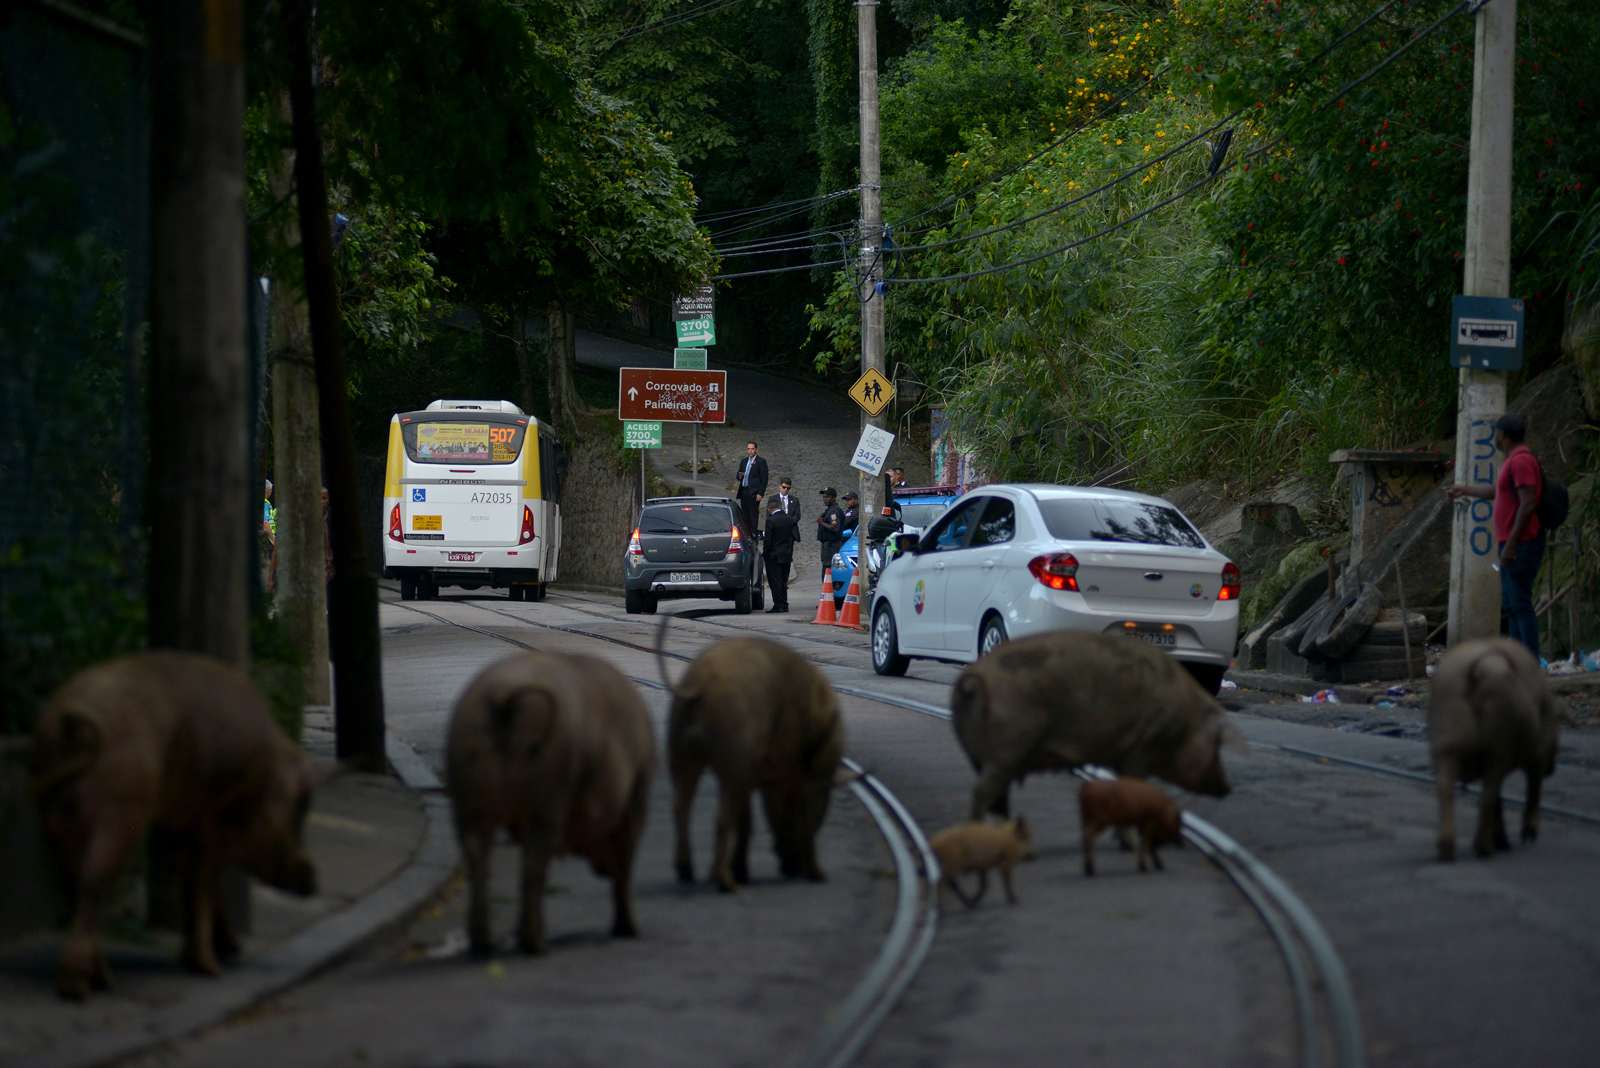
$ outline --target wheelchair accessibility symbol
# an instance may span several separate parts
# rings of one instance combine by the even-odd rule
[[[413,502],[425,502],[425,496],[426,492],[425,488],[413,488]]]

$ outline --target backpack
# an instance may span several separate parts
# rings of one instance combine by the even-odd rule
[[[1567,519],[1570,505],[1567,487],[1559,481],[1545,475],[1541,464],[1542,491],[1534,513],[1542,530],[1553,530],[1560,527]]]

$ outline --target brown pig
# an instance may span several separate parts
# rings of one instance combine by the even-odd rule
[[[722,891],[733,891],[736,882],[748,882],[748,854],[751,831],[750,794],[760,790],[783,876],[825,879],[816,859],[815,836],[824,818],[845,745],[844,726],[834,690],[818,669],[799,655],[766,638],[735,638],[718,643],[699,655],[674,689],[668,745],[675,790],[676,868],[680,881],[694,880],[688,827],[691,804],[703,771],[709,767],[719,780],[720,792],[711,878]]]
[[[143,652],[86,669],[65,684],[45,709],[35,728],[34,783],[44,827],[58,859],[71,909],[71,929],[57,969],[60,994],[77,999],[110,985],[110,975],[97,934],[99,916],[117,876],[153,826],[173,842],[184,903],[182,962],[193,971],[218,974],[218,958],[238,951],[219,904],[218,877],[224,864],[236,863],[270,885],[305,896],[315,892],[317,876],[300,840],[313,786],[304,755],[274,722],[262,697],[243,672],[208,657],[182,652]]]
[[[1017,903],[1011,879],[1012,868],[1020,860],[1032,859],[1035,855],[1026,821],[1020,815],[1015,820],[1002,824],[972,822],[951,827],[934,836],[929,844],[938,861],[941,873],[940,894],[947,885],[968,908],[978,905],[986,891],[988,869],[999,868],[1008,902]],[[975,871],[979,877],[979,886],[972,896],[965,894],[959,884],[960,875]]]
[[[1537,838],[1542,777],[1554,773],[1560,709],[1536,658],[1518,641],[1500,637],[1465,642],[1450,650],[1437,664],[1428,704],[1428,731],[1440,812],[1436,851],[1441,862],[1453,860],[1455,847],[1454,794],[1456,783],[1483,780],[1474,845],[1478,855],[1488,857],[1497,849],[1509,849],[1501,812],[1500,789],[1507,772],[1521,768],[1527,782],[1521,836],[1525,843]]]
[[[1108,827],[1138,829],[1138,870],[1145,873],[1147,856],[1157,870],[1164,870],[1156,846],[1164,843],[1181,845],[1182,816],[1179,808],[1168,795],[1149,783],[1139,779],[1120,778],[1111,780],[1092,780],[1082,783],[1079,793],[1085,876],[1094,876],[1094,840]]]
[[[951,705],[956,736],[979,775],[971,805],[971,819],[1007,814],[1009,784],[1032,772],[1100,765],[1136,777],[1158,776],[1194,792],[1224,796],[1230,791],[1219,748],[1232,736],[1222,709],[1172,657],[1128,637],[1063,630],[1010,641],[966,667],[953,687]]]
[[[545,950],[542,904],[550,859],[572,853],[588,858],[596,874],[612,880],[614,937],[637,936],[631,905],[631,867],[645,821],[655,745],[649,715],[635,688],[607,662],[592,657],[526,652],[491,665],[478,675],[456,705],[448,733],[448,785],[470,884],[469,935],[473,953],[490,953],[489,860],[496,830],[504,826],[522,850],[522,891],[518,941],[521,949],[534,954]]]

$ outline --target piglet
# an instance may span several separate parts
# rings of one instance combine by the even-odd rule
[[[1020,816],[1003,824],[971,822],[948,828],[933,837],[930,846],[938,861],[941,873],[940,894],[947,885],[968,908],[978,905],[986,891],[988,870],[996,867],[1000,872],[1008,903],[1017,904],[1011,877],[1013,866],[1019,861],[1033,858],[1035,854],[1026,820]],[[976,872],[980,880],[976,892],[969,897],[959,886],[959,876],[969,872]]]
[[[633,685],[605,661],[586,656],[525,652],[489,666],[473,681],[455,708],[448,735],[448,776],[457,829],[470,881],[469,934],[472,951],[482,955],[492,950],[489,922],[489,855],[497,828],[505,827],[522,851],[522,894],[518,941],[522,950],[535,954],[545,949],[542,906],[549,861],[572,853],[588,858],[595,872],[613,882],[613,936],[630,937],[638,934],[630,903],[633,858],[645,823],[655,744],[648,712]]]
[[[1454,792],[1457,783],[1484,780],[1474,844],[1477,854],[1488,857],[1497,849],[1510,848],[1502,820],[1500,793],[1503,780],[1511,770],[1522,769],[1527,784],[1521,835],[1525,843],[1537,838],[1542,777],[1554,773],[1560,709],[1536,658],[1518,641],[1500,637],[1465,642],[1450,650],[1438,663],[1428,703],[1428,732],[1440,812],[1436,854],[1442,862],[1455,859]]]
[[[70,932],[58,966],[58,992],[74,1000],[110,985],[111,978],[98,936],[99,917],[118,876],[151,828],[159,828],[172,843],[184,902],[182,963],[194,972],[219,974],[218,953],[228,957],[239,949],[219,905],[218,878],[223,865],[236,863],[271,886],[304,896],[316,892],[316,873],[300,837],[314,786],[304,755],[274,722],[262,697],[243,672],[203,655],[153,650],[88,668],[66,683],[50,702],[35,727],[33,784],[47,837],[54,849],[71,909]]]
[[[1139,833],[1138,852],[1138,867],[1141,872],[1147,871],[1147,855],[1157,870],[1164,870],[1156,848],[1161,843],[1181,844],[1181,811],[1169,796],[1145,780],[1131,778],[1083,782],[1079,792],[1085,876],[1094,876],[1094,839],[1108,827],[1137,829]]]

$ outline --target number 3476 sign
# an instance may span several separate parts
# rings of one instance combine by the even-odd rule
[[[885,463],[889,449],[895,439],[895,435],[881,428],[869,426],[864,429],[850,465],[874,477],[880,474]]]

